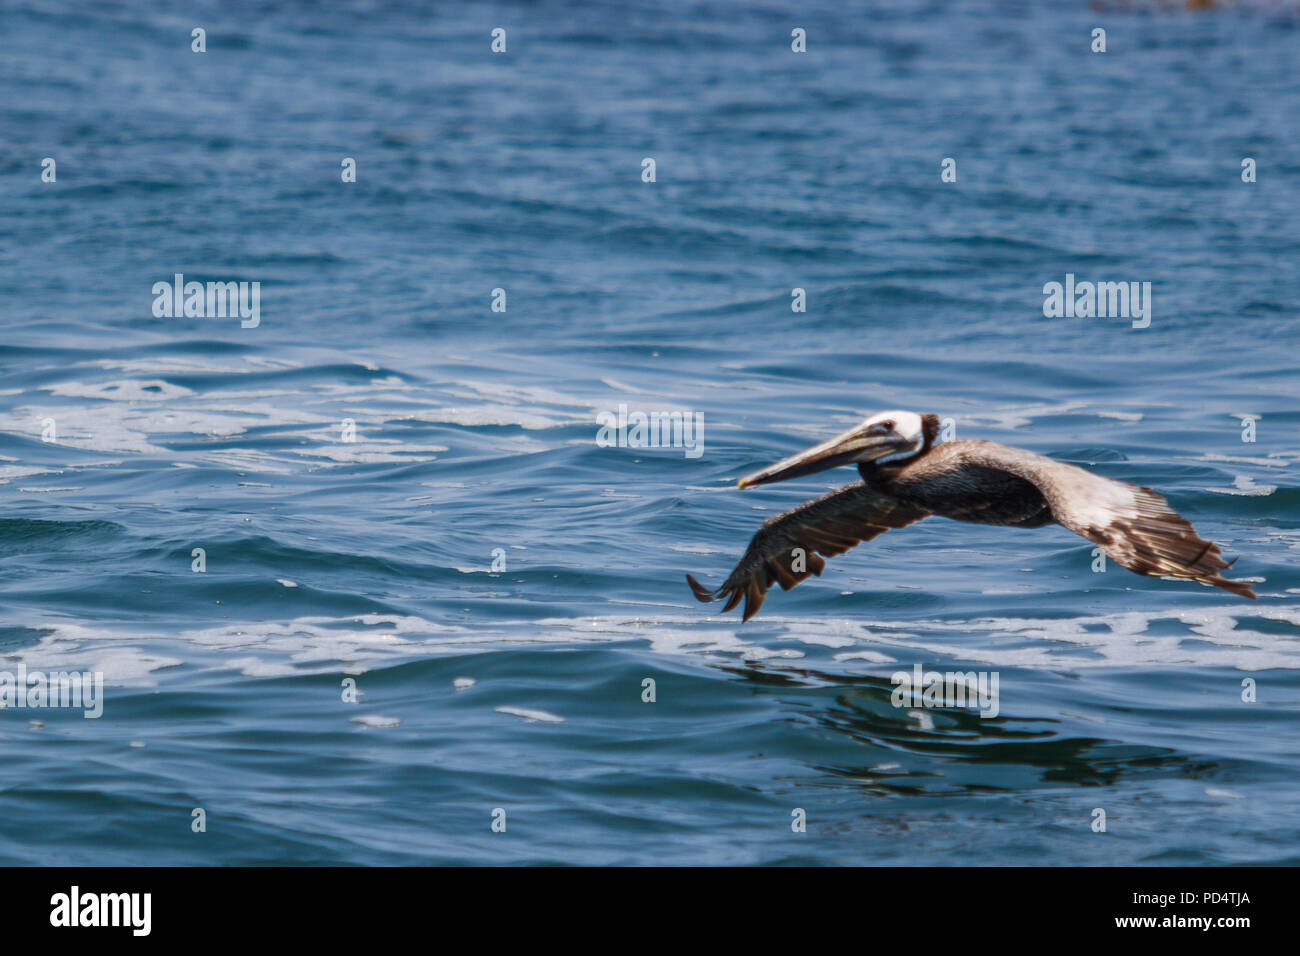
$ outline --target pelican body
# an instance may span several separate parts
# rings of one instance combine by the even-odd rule
[[[724,613],[744,599],[743,620],[754,616],[774,582],[786,590],[825,567],[824,561],[884,532],[933,515],[974,523],[1030,528],[1056,523],[1097,544],[1113,561],[1138,574],[1190,579],[1250,598],[1257,596],[1248,584],[1221,576],[1228,566],[1216,544],[1204,539],[1152,489],[1106,478],[1078,467],[1024,450],[982,440],[957,440],[936,444],[940,429],[938,415],[889,410],[873,415],[851,430],[739,480],[741,489],[818,472],[839,465],[855,464],[862,479],[767,520],[752,539],[744,556],[721,586],[710,591],[687,573],[687,581],[699,601],[727,598]]]

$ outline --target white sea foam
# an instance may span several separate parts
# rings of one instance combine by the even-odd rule
[[[350,719],[354,722],[361,724],[367,727],[376,728],[386,728],[395,727],[400,724],[400,719],[392,716],[376,715],[361,715]]]
[[[463,425],[513,425],[535,432],[594,421],[594,413],[608,393],[571,394],[551,389],[483,382],[452,382],[433,387],[390,375],[361,382],[315,381],[292,388],[221,386],[198,392],[156,376],[170,372],[238,375],[302,367],[298,363],[244,357],[212,359],[160,358],[156,361],[99,360],[71,368],[83,374],[42,388],[60,402],[28,404],[0,414],[0,431],[40,438],[47,418],[57,423],[57,440],[46,444],[47,463],[41,470],[0,472],[0,481],[76,464],[74,455],[58,463],[61,450],[95,450],[168,460],[175,465],[218,465],[250,473],[283,474],[301,470],[360,464],[434,461],[448,447],[404,440],[410,422]],[[178,437],[235,439],[254,428],[276,428],[276,442],[272,447],[206,448],[187,443],[183,449],[168,447]],[[531,454],[553,447],[529,436],[509,435],[494,440],[501,454]],[[356,442],[342,442],[341,422],[348,417],[356,420]],[[356,365],[377,371],[377,364],[358,360]]]
[[[499,706],[493,709],[499,713],[515,716],[531,721],[559,723],[563,722],[564,718],[544,710],[510,706]]]
[[[1208,491],[1225,494],[1259,496],[1265,496],[1270,495],[1278,489],[1276,485],[1259,485],[1249,476],[1237,475],[1234,479],[1234,487],[1230,488],[1222,487],[1209,487]]]
[[[1271,669],[1300,669],[1300,606],[1242,606],[1234,604],[1189,610],[1138,611],[1068,618],[998,616],[967,619],[764,618],[744,626],[680,612],[549,618],[527,623],[474,628],[436,623],[417,616],[371,614],[352,617],[304,617],[278,622],[229,623],[200,628],[144,629],[60,619],[28,624],[43,635],[30,647],[11,647],[0,658],[0,668],[25,663],[29,669],[101,670],[108,684],[155,683],[161,670],[186,662],[237,669],[250,678],[327,672],[357,674],[401,660],[509,647],[641,640],[652,652],[718,661],[803,660],[851,672],[907,660],[976,662],[996,667],[1036,668],[1070,672],[1093,668],[1170,667],[1221,667],[1250,672]],[[206,653],[184,652],[186,646]]]

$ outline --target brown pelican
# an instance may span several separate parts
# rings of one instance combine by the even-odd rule
[[[705,602],[727,597],[724,613],[744,599],[743,620],[756,614],[769,587],[777,582],[785,591],[824,568],[825,560],[891,529],[903,527],[931,514],[974,523],[1031,528],[1055,522],[1097,544],[1113,560],[1138,574],[1191,579],[1255,599],[1249,584],[1223,577],[1219,572],[1230,566],[1216,545],[1204,539],[1152,489],[1110,479],[1028,451],[982,440],[957,440],[935,444],[940,426],[937,415],[890,410],[872,416],[844,433],[739,480],[740,489],[796,477],[841,465],[855,464],[862,479],[764,521],[735,569],[718,589],[710,591],[687,573],[687,580],[698,600]]]

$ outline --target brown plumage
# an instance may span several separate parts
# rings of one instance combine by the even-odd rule
[[[767,519],[754,536],[745,554],[722,586],[715,592],[709,591],[687,573],[688,582],[699,601],[710,601],[726,595],[728,600],[722,611],[730,611],[744,597],[744,619],[748,620],[760,608],[767,590],[775,583],[788,590],[811,574],[820,575],[825,565],[824,558],[833,557],[892,528],[899,528],[926,516],[928,512],[875,492],[862,483],[855,483],[829,493],[786,512]]]
[[[807,474],[840,464],[856,464],[862,479],[765,521],[733,571],[718,589],[709,590],[687,573],[687,581],[699,601],[725,599],[724,613],[744,600],[743,620],[754,616],[773,583],[786,590],[823,569],[826,560],[882,533],[933,514],[973,523],[1028,527],[1057,523],[1097,544],[1112,560],[1139,574],[1196,580],[1253,599],[1256,595],[1247,583],[1226,578],[1219,573],[1230,566],[1214,543],[1199,537],[1192,525],[1151,489],[1102,477],[1076,466],[992,442],[967,440],[934,444],[939,428],[938,416],[886,411],[870,418],[854,429],[741,480],[741,488]]]

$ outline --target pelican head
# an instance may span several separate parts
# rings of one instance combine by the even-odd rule
[[[862,423],[837,436],[740,479],[737,487],[744,488],[807,475],[841,465],[873,463],[881,464],[902,461],[925,452],[937,437],[939,428],[938,415],[923,415],[908,411],[893,410],[878,413],[867,418]]]

